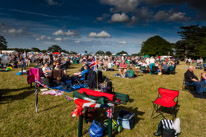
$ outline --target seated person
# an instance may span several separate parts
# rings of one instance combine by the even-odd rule
[[[49,76],[50,80],[50,83],[54,86],[55,81],[58,83],[56,84],[61,84],[59,83],[64,82],[65,86],[66,84],[66,76],[63,70],[62,70],[59,62],[57,62],[55,67],[51,72]]]
[[[170,63],[169,68],[168,67],[169,72],[173,72],[174,68],[173,63]]]
[[[123,78],[125,75],[125,73],[127,69],[127,63],[126,65],[125,60],[124,60],[120,63],[119,68],[120,74]]]
[[[43,73],[45,77],[48,77],[51,72],[50,67],[49,68],[47,63],[45,63],[43,68],[42,69]]]
[[[203,82],[204,80],[206,84],[206,68],[204,68],[204,71],[201,75],[201,79]]]
[[[103,68],[106,72],[108,68],[108,62],[109,64],[108,59],[106,59],[103,64]]]
[[[194,75],[193,70],[194,72],[194,67],[193,66],[189,66],[189,69],[186,71],[185,76],[185,83],[188,85],[194,85],[196,88],[196,92],[199,94],[201,94],[205,92],[205,82],[203,81],[199,81],[197,77],[197,76]]]
[[[134,76],[134,72],[132,68],[130,66],[126,72],[125,71],[125,76],[123,77],[128,78],[133,78]]]
[[[87,74],[89,73],[89,69],[88,65],[84,65],[84,70],[82,72],[74,73],[74,74],[71,78],[72,82],[71,80],[72,84],[73,85],[74,85],[76,80],[83,77]]]
[[[112,71],[115,70],[111,68],[114,66],[112,62],[110,62],[107,64],[107,68],[109,68],[107,70]]]
[[[167,62],[163,62],[162,69],[162,74],[166,74],[168,71],[168,67],[166,63]]]

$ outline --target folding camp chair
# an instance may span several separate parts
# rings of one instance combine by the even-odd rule
[[[84,76],[84,77],[79,78],[75,80],[75,84],[76,83],[79,85],[83,85],[87,83],[87,80],[88,74],[87,72]]]
[[[185,90],[195,91],[196,89],[194,85],[192,83],[185,81],[185,72],[184,74],[184,78],[182,88],[183,92]]]
[[[206,64],[203,64],[203,68],[206,68]]]
[[[146,73],[147,73],[147,70],[145,66],[140,66],[140,68],[141,72]]]
[[[170,112],[171,115],[172,113],[173,118],[176,117],[177,112],[178,100],[179,91],[166,89],[162,88],[159,88],[158,91],[158,96],[156,100],[152,102],[154,107],[154,109],[151,116],[152,118],[156,111],[156,113],[158,113],[160,114],[154,117],[154,118],[160,115],[164,118],[166,119],[164,115],[162,114],[165,112]],[[176,99],[176,101],[173,100]]]

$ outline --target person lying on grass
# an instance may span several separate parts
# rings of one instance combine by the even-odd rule
[[[185,76],[185,83],[188,85],[194,85],[196,88],[196,92],[199,94],[203,94],[205,91],[205,81],[199,81],[197,77],[196,75],[195,77],[193,70],[194,72],[194,67],[193,66],[189,66],[189,69],[186,71]]]

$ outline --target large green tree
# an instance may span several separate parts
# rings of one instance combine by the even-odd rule
[[[99,51],[96,52],[96,54],[100,55],[104,55],[105,54],[104,51],[99,50]]]
[[[62,50],[60,46],[58,45],[53,45],[47,49],[49,50],[47,51],[52,52],[61,52]]]
[[[31,50],[35,52],[40,52],[40,49],[38,48],[32,47]]]
[[[185,26],[181,27],[181,31],[179,32],[178,32],[182,38],[180,41],[176,42],[175,47],[177,57],[178,56],[183,58],[184,57],[204,57],[206,56],[205,52],[206,44],[205,40],[206,38],[206,27],[199,27],[199,25],[191,25],[189,26]]]
[[[129,54],[125,51],[121,51],[116,54],[117,55],[121,55],[126,54],[127,55]]]
[[[0,50],[4,50],[7,49],[7,43],[6,39],[2,36],[0,36]]]
[[[141,49],[141,54],[147,55],[146,54],[154,56],[159,55],[168,55],[168,53],[172,55],[173,51],[172,48],[171,43],[170,43],[161,37],[159,36],[155,36],[151,37],[144,42],[143,43]]]
[[[109,51],[106,51],[105,53],[106,55],[111,56],[113,54]]]

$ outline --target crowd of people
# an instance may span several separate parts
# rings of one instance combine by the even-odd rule
[[[43,53],[31,53],[33,52],[25,53],[4,53],[0,52],[0,58],[3,56],[7,56],[11,58],[11,61],[14,68],[21,68],[26,69],[26,67],[30,67],[31,63],[37,68],[41,68],[43,76],[46,78],[48,78],[51,85],[54,85],[54,81],[58,83],[62,82],[66,84],[66,80],[71,79],[74,85],[76,81],[81,78],[88,74],[90,69],[97,69],[103,71],[114,71],[115,65],[119,72],[118,76],[125,78],[132,78],[135,76],[134,69],[138,69],[142,72],[147,72],[151,74],[156,74],[160,75],[165,74],[169,74],[175,71],[176,65],[179,65],[179,60],[171,57],[163,58],[159,57],[129,56],[109,56],[103,55],[105,56],[93,55],[82,55],[78,54],[74,55],[61,54]],[[186,85],[194,85],[196,88],[196,93],[200,94],[205,92],[206,76],[206,68],[201,75],[201,80],[199,81],[197,77],[193,74],[194,68],[193,66],[189,66],[189,68],[185,74],[185,81]],[[72,77],[67,75],[67,70],[70,64],[78,64],[78,63],[82,64],[82,68],[81,68],[80,72],[74,73]],[[196,62],[190,58],[186,58],[185,61],[189,65]],[[200,59],[196,61],[198,64],[202,63],[202,65],[204,60]],[[9,64],[1,64],[1,68],[5,67]]]
[[[13,53],[8,54],[3,54],[6,56],[10,56],[12,60],[14,68],[25,67],[30,67],[30,63],[35,63],[35,67],[42,67],[46,64],[53,68],[54,69],[56,63],[58,62],[64,70],[72,63],[89,64],[93,62],[97,68],[102,70],[105,71],[113,71],[115,66],[119,69],[120,75],[123,77],[128,77],[127,71],[131,71],[131,68],[142,68],[146,71],[143,72],[152,72],[158,74],[165,74],[173,71],[178,63],[178,60],[177,60],[173,58],[168,58],[162,59],[159,57],[149,57],[127,56],[110,56],[88,55],[81,55],[79,54],[75,55],[71,55],[61,54],[57,55],[45,53],[44,54],[34,53]],[[46,75],[49,73],[47,69],[44,71],[47,71]],[[3,63],[1,66],[3,67]]]

